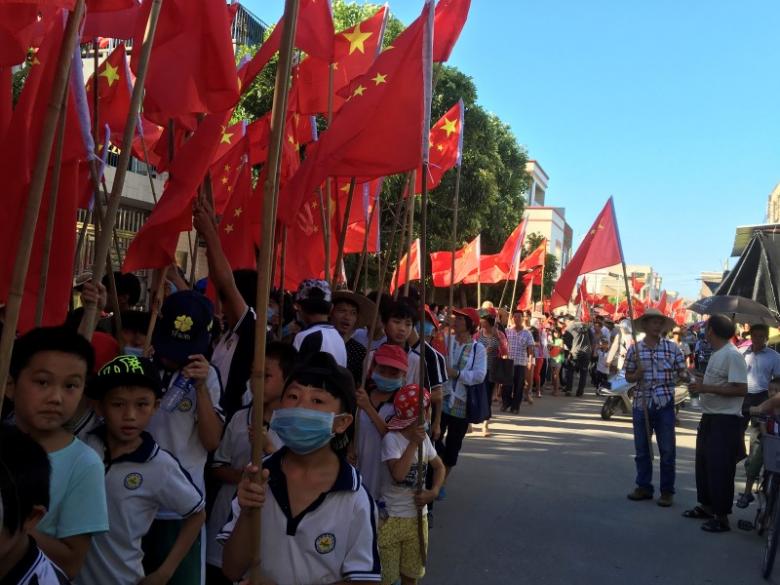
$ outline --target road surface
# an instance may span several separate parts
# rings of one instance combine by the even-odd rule
[[[446,501],[436,503],[426,584],[533,585],[597,584],[602,585],[735,585],[764,583],[759,573],[764,544],[755,533],[738,530],[737,519],[752,519],[755,503],[746,511],[735,509],[731,533],[711,534],[700,531],[699,521],[682,518],[682,512],[696,504],[694,471],[695,431],[699,415],[690,409],[683,410],[677,436],[677,492],[673,508],[659,508],[654,501],[630,502],[625,495],[634,488],[633,438],[630,418],[617,415],[610,421],[600,419],[601,400],[591,394],[583,398],[545,396],[521,408],[520,415],[498,414],[491,426],[492,437],[468,435],[458,463],[448,483]],[[741,490],[745,476],[740,464],[736,483]],[[658,456],[655,449],[654,476],[657,491]],[[780,560],[777,567],[774,583],[780,583]]]

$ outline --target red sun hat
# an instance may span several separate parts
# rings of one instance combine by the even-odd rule
[[[403,372],[407,372],[408,368],[408,357],[406,352],[401,347],[387,344],[384,344],[377,349],[373,358],[376,364],[395,368]]]
[[[440,326],[440,323],[438,318],[426,303],[425,308],[426,316],[431,322],[436,330],[438,330]]]
[[[402,387],[397,393],[394,400],[395,415],[388,421],[387,426],[388,430],[403,430],[416,423],[418,419],[419,399],[421,393],[418,385],[414,384],[410,384]],[[423,404],[425,410],[430,406],[430,393],[426,388],[423,392]]]
[[[471,320],[472,326],[476,327],[479,326],[480,321],[480,317],[479,313],[476,309],[469,307],[464,307],[466,308],[453,309],[453,314],[462,316],[466,317]]]

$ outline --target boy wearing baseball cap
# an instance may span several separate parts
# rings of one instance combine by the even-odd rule
[[[300,320],[306,326],[294,338],[293,345],[303,357],[319,352],[325,352],[331,354],[339,366],[346,368],[348,364],[345,342],[334,326],[329,323],[329,319],[333,306],[330,286],[327,281],[315,279],[310,279],[302,281],[297,291],[294,305]]]
[[[425,566],[421,558],[417,522],[417,511],[422,508],[423,526],[423,537],[426,551],[428,539],[427,507],[438,495],[445,478],[445,468],[423,426],[418,424],[418,412],[421,396],[426,412],[430,405],[430,394],[426,389],[421,392],[418,385],[410,384],[398,391],[394,401],[395,414],[387,424],[388,431],[382,442],[382,461],[387,464],[390,474],[383,485],[382,494],[388,517],[380,529],[378,542],[382,567],[382,584],[389,585],[401,579],[402,585],[412,585],[425,575]],[[433,481],[431,489],[424,489],[418,494],[416,490],[420,468],[417,450],[422,445],[423,456],[422,475],[424,480],[428,465],[433,469]]]
[[[364,484],[373,498],[379,501],[383,477],[389,474],[381,459],[382,441],[387,432],[387,423],[395,413],[393,402],[397,391],[403,386],[408,368],[408,359],[406,351],[398,346],[384,344],[374,352],[370,369],[370,374],[366,382],[366,389],[358,388],[356,392],[356,400],[359,407],[358,415],[359,419],[355,441],[358,459],[358,464]]]
[[[155,364],[162,370],[162,383],[163,391],[160,406],[151,418],[148,430],[161,447],[176,457],[201,492],[205,493],[204,474],[208,453],[218,447],[223,432],[224,416],[221,406],[222,392],[220,380],[216,370],[205,357],[210,347],[213,316],[213,307],[208,299],[196,291],[186,290],[174,293],[165,299],[152,338]],[[143,543],[144,553],[144,566],[147,572],[153,572],[165,562],[165,555],[175,542],[182,527],[182,516],[174,510],[161,508]],[[205,538],[199,536],[170,583],[187,585],[200,583],[203,567],[201,548],[205,548]]]
[[[103,367],[88,388],[88,393],[104,423],[87,435],[86,441],[104,461],[106,490],[110,531],[95,535],[83,567],[76,581],[79,585],[100,585],[111,582],[120,585],[134,585],[145,578],[141,540],[150,528],[159,509],[164,508],[179,514],[184,520],[173,545],[162,553],[165,561],[149,577],[157,582],[168,582],[197,537],[205,519],[204,500],[201,493],[173,455],[160,448],[146,429],[159,405],[162,389],[158,372],[149,359],[126,355],[115,358]]]

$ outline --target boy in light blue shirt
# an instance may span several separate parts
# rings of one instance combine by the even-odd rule
[[[17,427],[38,442],[47,452],[51,466],[50,499],[48,511],[32,534],[41,550],[72,579],[77,575],[88,552],[93,534],[108,531],[108,523],[102,462],[95,452],[63,427],[75,414],[83,393],[88,372],[92,370],[94,359],[93,349],[89,342],[75,332],[64,327],[36,328],[17,340],[12,355],[8,396],[14,402],[14,416]]]

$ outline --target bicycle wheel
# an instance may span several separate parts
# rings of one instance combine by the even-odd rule
[[[772,507],[775,499],[774,494],[776,482],[774,474],[766,472],[760,489],[758,493],[758,503],[755,522],[754,522],[758,536],[763,536],[771,520],[773,511]]]
[[[776,479],[772,482],[773,488],[769,496],[769,504],[767,508],[768,513],[771,509],[771,516],[767,515],[767,537],[762,566],[762,574],[764,579],[768,579],[771,575],[775,561],[779,540],[780,542],[780,505],[777,501],[778,492]]]

